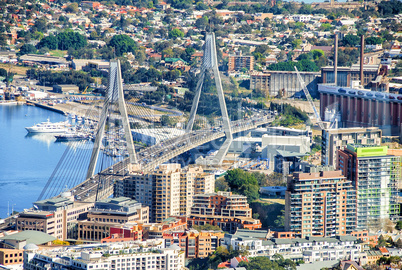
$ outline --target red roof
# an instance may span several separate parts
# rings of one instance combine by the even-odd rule
[[[380,253],[386,254],[384,253],[389,253],[389,251],[384,247],[379,247],[379,250],[382,252]]]
[[[231,266],[230,262],[223,262],[219,264],[218,267],[219,268],[230,268]]]
[[[239,263],[243,261],[246,262],[248,262],[248,259],[246,257],[242,257],[238,256],[240,257],[235,257],[235,258]]]

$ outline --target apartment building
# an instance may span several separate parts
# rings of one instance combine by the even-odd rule
[[[163,240],[154,240],[152,241],[139,241],[128,243],[103,243],[102,245],[86,246],[68,246],[63,248],[59,248],[38,250],[31,249],[24,252],[24,269],[31,270],[64,269],[94,269],[117,270],[125,269],[130,270],[142,270],[146,269],[165,270],[184,270],[185,254],[178,247],[174,245],[168,248],[164,248]]]
[[[285,230],[294,232],[296,237],[316,236],[327,237],[331,237],[337,235],[344,235],[349,234],[356,229],[356,193],[350,181],[343,176],[341,171],[334,171],[332,167],[325,171],[318,171],[318,168],[312,167],[310,173],[295,172],[288,179],[287,189],[285,198]]]
[[[247,202],[247,197],[241,195],[233,194],[230,192],[220,192],[216,193],[200,194],[194,196],[193,206],[191,208],[191,213],[188,222],[189,226],[210,224],[220,226],[221,230],[231,232],[235,231],[239,228],[243,228],[256,229],[261,228],[261,222],[257,219],[252,219],[252,210]]]
[[[286,259],[290,259],[296,261],[303,260],[306,264],[319,261],[340,260],[349,260],[358,261],[361,253],[361,245],[355,236],[316,237],[310,236],[304,238],[284,239],[272,238],[268,240],[245,236],[238,236],[231,234],[225,234],[223,242],[227,247],[231,246],[234,250],[245,249],[249,252],[249,256],[253,257],[258,256],[266,256],[274,259],[273,255],[277,254],[281,255]]]
[[[144,173],[140,171],[133,171],[128,178],[117,181],[114,191],[114,196],[123,196],[133,198],[145,205],[149,206],[150,210],[150,221],[154,223],[160,223],[171,216],[186,216],[190,214],[190,210],[193,203],[193,196],[196,194],[209,193],[214,191],[215,183],[214,175],[205,173],[201,167],[191,167],[182,169],[180,164],[161,164],[154,172]]]
[[[357,191],[357,230],[370,229],[381,229],[387,220],[396,218],[400,212],[400,207],[398,203],[398,189],[401,178],[401,156],[387,155],[388,147],[386,146],[352,144],[348,144],[346,148],[338,151],[338,161],[337,168],[350,180]]]
[[[186,253],[186,258],[205,258],[212,254],[221,245],[221,241],[224,237],[224,233],[220,231],[203,231],[199,232],[195,230],[177,231],[165,233],[163,235],[163,239],[165,240],[166,248],[172,245],[176,245],[180,247],[182,251]]]
[[[38,201],[33,203],[34,209],[25,210],[19,214],[16,223],[16,229],[21,231],[28,230],[34,230],[44,232],[61,240],[72,239],[76,239],[77,235],[77,221],[80,219],[84,219],[89,210],[93,207],[94,203],[82,202],[75,202],[73,197],[70,192],[64,192],[61,197],[54,198]]]
[[[142,206],[142,204],[136,201],[126,197],[119,197],[115,198],[109,198],[96,202],[93,209],[89,210],[87,219],[78,222],[78,239],[83,240],[100,241],[100,240],[109,236],[110,228],[116,226],[117,224],[134,223],[148,223],[149,219],[149,210],[148,206]]]
[[[321,161],[322,165],[331,166],[336,166],[337,162],[337,150],[342,149],[348,145],[346,144],[369,144],[380,145],[381,141],[382,133],[381,129],[375,127],[365,128],[357,127],[355,128],[350,128],[328,129],[322,130],[322,152]]]
[[[249,56],[244,56],[242,55],[242,51],[238,51],[235,55],[229,55],[228,60],[228,72],[233,71],[239,71],[243,68],[245,68],[250,71],[254,70],[254,57],[253,55]]]

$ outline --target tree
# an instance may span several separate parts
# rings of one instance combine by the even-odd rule
[[[204,16],[196,20],[195,25],[196,28],[200,29],[204,29],[208,24],[208,17]]]
[[[78,33],[71,30],[67,30],[63,32],[62,32],[57,35],[58,47],[58,49],[63,50],[67,50],[70,48],[77,49],[85,47],[87,43],[86,37]]]
[[[371,37],[368,37],[365,41],[367,45],[375,45],[382,44],[384,40],[383,39],[379,37],[374,37],[375,36]]]
[[[278,270],[282,270],[284,269],[280,267],[277,262],[273,261],[272,261],[267,257],[251,257],[253,258],[249,258],[249,262],[243,262],[245,261],[240,262],[239,267],[244,267],[248,270],[274,270],[272,269]]]
[[[285,225],[285,211],[283,210],[281,210],[281,215],[278,215],[276,220],[274,222],[277,227],[284,227]]]
[[[396,226],[395,224],[395,229],[398,230],[402,230],[402,221],[397,221]]]
[[[169,32],[169,38],[177,39],[179,37],[184,37],[184,33],[179,29],[177,28],[175,28],[170,31]]]
[[[38,43],[37,47],[40,48],[46,47],[51,50],[53,50],[57,49],[58,45],[58,41],[56,37],[54,35],[50,35],[46,37],[45,37]]]
[[[77,13],[78,11],[78,3],[73,3],[69,5],[65,8],[65,11],[68,13]]]
[[[137,49],[137,45],[135,41],[127,35],[122,34],[120,35],[114,35],[110,41],[108,45],[114,48],[115,49],[115,53],[117,56],[121,56],[125,53],[130,52],[134,53]]]
[[[161,120],[161,125],[164,126],[171,126],[172,124],[170,117],[167,115],[162,115]]]
[[[20,49],[19,53],[17,54],[22,55],[28,54],[35,53],[36,53],[37,49],[36,51],[35,45],[34,47],[32,44],[23,44]]]
[[[354,35],[348,35],[344,36],[344,37],[342,41],[345,46],[354,47],[355,47],[359,44],[360,40],[360,38],[358,36]]]
[[[7,70],[3,68],[0,68],[0,77],[7,77]]]

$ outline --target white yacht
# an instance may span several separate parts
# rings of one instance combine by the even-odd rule
[[[31,127],[26,127],[25,129],[30,133],[65,133],[67,132],[70,125],[68,121],[53,123],[48,120],[50,119],[47,119],[47,121],[35,125]]]

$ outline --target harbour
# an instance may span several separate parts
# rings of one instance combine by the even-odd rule
[[[28,135],[25,127],[44,121],[48,119],[53,122],[65,121],[65,116],[59,113],[43,109],[35,106],[8,105],[6,106],[0,106],[0,117],[1,121],[0,134],[0,172],[0,217],[3,218],[13,210],[18,211],[32,207],[32,202],[36,200],[57,163],[68,145],[59,143],[52,143],[56,140],[52,134],[44,134]]]

